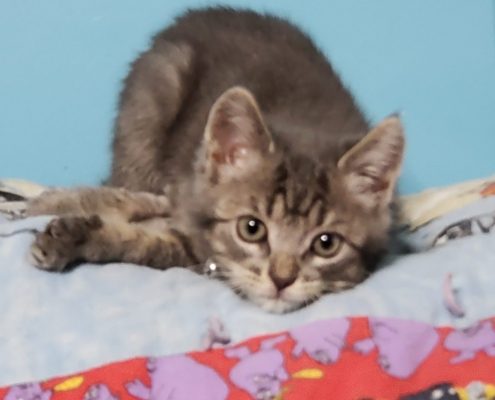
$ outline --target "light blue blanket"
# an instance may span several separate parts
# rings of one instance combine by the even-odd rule
[[[0,372],[0,385],[45,378],[56,375],[70,373],[120,359],[141,355],[161,355],[201,348],[209,317],[216,316],[224,323],[234,342],[256,335],[285,329],[316,319],[349,315],[393,316],[416,319],[437,324],[462,326],[495,314],[495,233],[458,240],[427,252],[408,256],[397,260],[354,290],[326,297],[303,310],[285,315],[270,315],[240,299],[221,283],[194,274],[184,269],[176,268],[163,272],[131,265],[113,264],[104,266],[84,265],[68,274],[52,274],[36,270],[27,263],[26,256],[32,237],[31,233],[22,233],[0,239]],[[459,290],[459,301],[467,312],[464,318],[454,320],[443,304],[442,287],[448,272],[454,275],[454,284]],[[48,219],[39,218],[13,222],[0,222],[0,235],[28,227],[41,227]]]

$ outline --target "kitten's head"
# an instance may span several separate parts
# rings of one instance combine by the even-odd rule
[[[337,160],[318,161],[285,150],[273,140],[254,98],[247,90],[237,87],[229,90],[220,97],[211,109],[199,158],[196,187],[203,202],[200,213],[220,274],[235,291],[267,310],[274,312],[286,312],[306,305],[328,292],[333,292],[352,287],[365,279],[386,247],[391,221],[390,208],[402,159],[404,144],[402,128],[398,118],[392,117],[386,119]]]

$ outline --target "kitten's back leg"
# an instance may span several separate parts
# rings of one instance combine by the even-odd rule
[[[130,73],[126,80],[121,95],[118,116],[116,120],[113,147],[113,159],[111,176],[108,183],[113,186],[119,186],[134,190],[141,190],[153,192],[161,191],[166,182],[166,173],[163,169],[164,153],[167,147],[167,132],[178,116],[193,84],[194,64],[192,47],[184,43],[176,44],[158,38],[152,48],[143,54],[133,65]]]
[[[51,190],[44,192],[39,196],[29,201],[27,205],[26,216],[43,215],[74,215],[87,216],[96,214],[101,215],[117,216],[127,221],[134,222],[156,217],[168,217],[170,213],[170,203],[166,196],[143,192],[132,192],[125,189],[104,187],[100,188],[89,188],[69,189]]]

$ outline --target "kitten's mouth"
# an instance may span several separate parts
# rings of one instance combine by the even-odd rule
[[[291,295],[284,290],[282,291],[277,291],[266,296],[259,296],[255,298],[249,296],[250,300],[257,304],[259,306],[266,311],[274,313],[285,313],[293,311],[300,309],[313,302],[315,300],[307,299],[294,299]]]
[[[257,301],[255,301],[260,307],[266,311],[273,313],[280,313],[280,314],[289,312],[294,311],[303,307],[304,303],[285,300],[279,297],[280,298],[270,298],[260,299]]]
[[[280,293],[267,295],[262,295],[249,292],[251,291],[239,290],[235,290],[236,294],[245,299],[256,305],[262,309],[268,312],[280,314],[285,313],[296,310],[310,303],[310,301],[306,302],[302,301],[296,301],[289,299],[284,295]]]
[[[293,299],[290,295],[285,292],[285,290],[281,290],[283,291],[278,291],[273,294],[273,295],[268,297],[269,300],[276,301],[283,303],[286,303],[296,308],[302,308],[304,303],[304,301],[297,301]]]

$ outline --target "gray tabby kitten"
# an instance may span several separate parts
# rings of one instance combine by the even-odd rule
[[[216,276],[226,281],[236,292],[269,311],[284,312],[302,307],[324,294],[352,287],[367,277],[387,247],[392,220],[390,211],[403,154],[404,140],[401,124],[396,116],[389,117],[372,129],[326,59],[307,36],[285,20],[252,12],[221,8],[210,8],[188,12],[154,38],[150,48],[135,61],[125,82],[115,126],[112,172],[107,187],[48,192],[30,203],[29,215],[54,214],[58,216],[38,235],[31,249],[32,262],[41,269],[61,271],[79,261],[100,262],[123,261],[164,269],[177,265],[196,266],[211,260],[217,265]]]

